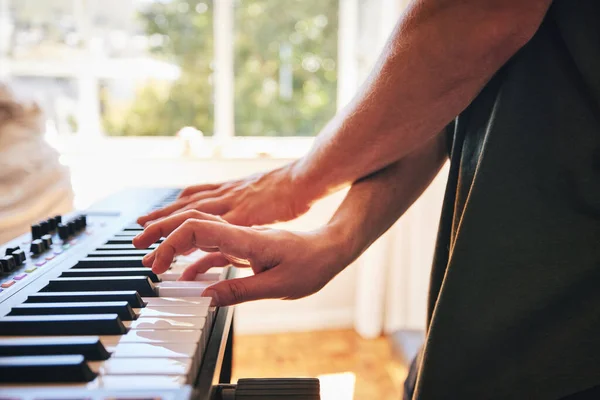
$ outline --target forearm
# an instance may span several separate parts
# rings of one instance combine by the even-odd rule
[[[371,76],[353,102],[335,117],[319,135],[311,152],[293,166],[293,175],[300,186],[309,188],[312,198],[319,198],[399,160],[427,142],[467,106],[496,71],[535,33],[551,1],[547,0],[419,0],[413,2],[400,20]]]
[[[331,238],[334,243],[339,244],[348,258],[348,263],[354,260],[392,225],[418,198],[429,185],[447,159],[445,134],[439,134],[423,146],[401,160],[353,184],[346,197],[330,221],[323,229],[326,235]]]

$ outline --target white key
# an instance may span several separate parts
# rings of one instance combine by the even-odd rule
[[[203,330],[205,326],[206,320],[205,318],[179,318],[175,317],[171,318],[157,318],[149,317],[147,318],[139,318],[133,321],[124,321],[123,324],[132,330],[191,330]]]
[[[88,362],[88,364],[93,371],[102,375],[171,375],[186,376],[189,380],[196,372],[192,367],[193,363],[191,359],[177,358],[112,358],[108,360],[96,362]]]
[[[182,274],[183,270],[178,269],[171,271],[171,270],[157,276],[163,281],[177,281]],[[206,273],[204,274],[197,274],[194,281],[208,281],[215,282],[221,280],[221,273]]]
[[[192,287],[188,288],[184,287],[163,287],[165,288],[160,288],[158,292],[161,295],[168,296],[187,297],[185,296],[195,297],[200,296],[203,292],[205,288],[200,288]]]
[[[111,359],[114,358],[186,358],[195,359],[200,356],[199,351],[200,350],[198,345],[194,343],[121,343],[116,346],[114,353],[111,355]]]
[[[158,288],[171,288],[175,287],[178,288],[182,287],[187,288],[192,288],[196,287],[201,288],[205,288],[211,284],[216,282],[198,281],[168,281],[164,282],[160,282],[155,284]],[[175,297],[173,296],[159,296],[162,297]],[[201,297],[200,295],[196,297]]]
[[[169,297],[143,297],[142,300],[149,306],[180,306],[187,307],[196,305],[208,308],[210,305],[211,299],[207,297],[187,297],[183,298]]]
[[[147,310],[160,310],[171,309],[175,310],[178,309],[188,311],[192,311],[196,313],[205,314],[209,312],[210,306],[205,304],[196,304],[190,303],[186,305],[180,303],[178,304],[169,305],[166,302],[161,305],[147,305],[143,308],[135,309],[139,314]]]
[[[186,384],[187,377],[183,376],[149,375],[106,375],[98,378],[101,382],[101,386],[106,389],[144,389],[148,388],[159,389],[163,389],[178,388]]]
[[[202,308],[194,307],[179,307],[157,306],[159,307],[152,306],[148,306],[141,309],[135,309],[135,311],[139,316],[139,318],[146,318],[150,317],[161,318],[181,317],[196,318],[205,318],[208,314],[208,309],[203,307]]]
[[[120,343],[199,343],[202,337],[202,331],[196,330],[130,330],[127,334],[120,336],[101,336],[101,342],[105,345],[115,346]]]
[[[207,282],[197,282],[189,281],[185,282],[181,281],[175,282],[162,282],[157,285],[157,292],[160,297],[200,297],[205,289],[211,284]]]

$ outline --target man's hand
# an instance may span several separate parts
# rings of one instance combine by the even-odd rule
[[[258,174],[239,180],[218,184],[211,184],[192,186],[183,190],[177,201],[165,207],[138,218],[137,222],[141,225],[178,213],[189,210],[195,210],[215,215],[219,215],[232,224],[247,226],[258,225],[291,220],[305,213],[316,198],[311,197],[306,189],[295,182],[292,172],[292,164],[266,173]]]
[[[221,218],[193,210],[189,210],[160,220],[149,225],[133,242],[136,247],[144,249],[161,237],[167,237],[158,247],[143,259],[143,263],[157,273],[165,272],[176,255],[186,253],[194,249],[201,249],[210,253],[189,266],[182,275],[181,280],[189,280],[213,267],[218,267],[233,264],[239,267],[251,267],[255,275],[249,277],[228,280],[217,283],[206,289],[202,296],[212,297],[214,305],[225,306],[253,300],[270,298],[295,299],[310,295],[318,291],[349,263],[348,252],[344,251],[344,244],[340,237],[325,230],[308,233],[299,233],[263,228],[253,228],[237,226],[228,223]]]

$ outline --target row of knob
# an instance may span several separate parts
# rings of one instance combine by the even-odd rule
[[[62,216],[58,215],[48,219],[37,224],[31,225],[31,234],[33,240],[42,238],[42,236],[50,233],[56,231],[57,227],[62,223]]]
[[[86,215],[81,215],[65,224],[62,223],[62,216],[58,215],[36,224],[31,226],[31,230],[32,240],[38,240],[40,239],[44,241],[44,236],[57,231],[60,239],[65,240],[86,228],[87,224],[87,219]],[[40,254],[32,250],[35,254]]]
[[[57,231],[60,238],[65,240],[85,229],[87,225],[87,217],[83,214],[65,224],[62,224],[62,216],[56,216],[31,226],[32,240],[30,247],[30,252],[35,256],[41,254],[50,249],[53,243],[51,233]],[[0,257],[0,273],[9,273],[13,271],[24,263],[26,259],[26,253],[18,246],[11,248],[7,248],[4,257]]]

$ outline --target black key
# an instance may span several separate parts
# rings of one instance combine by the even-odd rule
[[[117,314],[122,321],[130,320],[134,320],[136,316],[132,309],[126,301],[118,301],[114,302],[82,302],[68,303],[64,302],[58,303],[25,303],[12,307],[11,311],[8,315],[12,316],[19,315],[61,315],[84,314]]]
[[[130,277],[83,277],[63,278],[51,279],[46,287],[40,290],[44,292],[63,291],[107,291],[134,290],[144,297],[155,297],[158,295],[155,287],[148,277],[144,276],[132,276]]]
[[[96,249],[96,251],[111,250],[136,250],[138,249],[133,246],[134,245],[130,243],[128,244],[106,244],[101,246]],[[153,244],[148,247],[149,250],[155,249],[158,245],[159,244]]]
[[[36,316],[7,316],[0,318],[0,336],[23,336],[58,335],[120,335],[126,333],[127,330],[119,318],[117,314],[91,314],[89,315],[58,315]]]
[[[88,258],[91,257],[142,257],[151,252],[151,250],[147,249],[123,249],[119,250],[98,250],[90,252],[87,256]]]
[[[131,237],[114,237],[108,240],[105,244],[131,244],[134,236],[129,236]],[[155,243],[163,243],[161,242],[165,239],[160,239]]]
[[[132,244],[132,239],[130,238],[122,238],[116,237],[118,238],[112,238],[108,240],[105,244],[105,245],[120,244]]]
[[[96,376],[86,363],[83,355],[51,355],[47,356],[28,356],[0,358],[0,383],[64,383],[87,382],[92,381]]]
[[[40,292],[28,296],[26,303],[47,303],[70,302],[96,302],[127,301],[132,308],[142,308],[146,306],[139,294],[133,290],[128,291],[84,291],[62,292]]]
[[[124,231],[143,231],[144,229],[144,227],[138,224],[132,224],[128,226],[127,226],[122,230]]]
[[[128,237],[133,238],[137,236],[138,232],[134,231],[121,231],[123,232],[118,232],[114,234],[114,237]]]
[[[83,337],[52,337],[20,338],[0,339],[0,357],[23,356],[62,355],[81,354],[89,361],[97,361],[106,360],[111,356],[97,336]]]
[[[151,279],[152,282],[159,282],[160,280],[156,274],[149,268],[143,267],[139,268],[81,268],[83,269],[73,268],[69,270],[65,270],[59,277],[90,277],[94,276],[98,277],[111,276],[146,276]]]
[[[142,257],[137,256],[135,257],[90,257],[81,259],[75,266],[74,268],[108,268],[113,267],[122,268],[143,267],[142,261]]]

